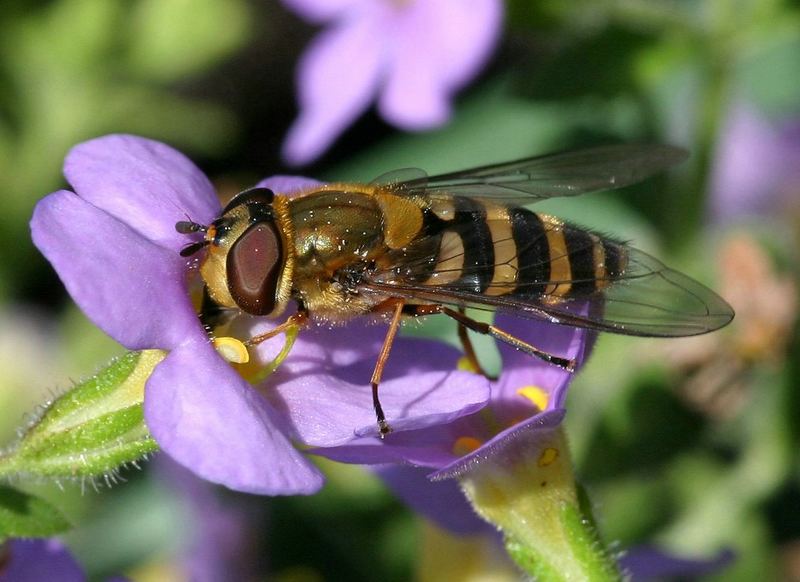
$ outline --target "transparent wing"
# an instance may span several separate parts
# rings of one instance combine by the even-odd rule
[[[436,256],[409,257],[396,263],[401,266],[375,272],[365,284],[368,289],[420,301],[506,311],[517,315],[547,320],[556,323],[628,335],[663,337],[691,336],[709,332],[729,324],[734,314],[729,305],[714,292],[688,276],[667,267],[642,251],[588,232],[583,244],[572,245],[569,251],[573,268],[563,277],[564,269],[555,265],[566,257],[535,249],[543,240],[531,240],[523,246],[517,246],[511,238],[494,241],[491,264],[476,262],[474,254],[469,261],[462,260],[466,249],[481,242],[469,238],[480,235],[473,231],[464,231],[450,242],[430,241],[432,246],[439,242]],[[594,247],[593,237],[600,238],[607,249],[614,249],[626,262],[620,271],[597,276],[602,272],[589,267]],[[480,280],[491,281],[480,290]],[[555,279],[541,274],[556,273]]]
[[[370,184],[382,185],[397,188],[403,188],[403,183],[423,183],[427,180],[428,176],[426,172],[418,168],[409,167],[411,168],[403,168],[387,172],[372,180]]]
[[[434,195],[438,192],[466,196],[476,196],[521,202],[566,196],[573,196],[589,192],[624,187],[638,182],[686,159],[688,155],[685,150],[673,146],[640,144],[621,144],[541,156],[428,177],[421,170],[409,169],[385,174],[373,182],[391,186],[398,194],[421,195]]]

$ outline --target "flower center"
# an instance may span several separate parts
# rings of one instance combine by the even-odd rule
[[[543,389],[537,386],[530,385],[519,388],[516,392],[518,395],[530,401],[538,410],[540,412],[546,409],[549,402],[549,394]]]
[[[480,374],[480,370],[478,370],[470,359],[466,355],[459,358],[457,365],[457,369],[461,371],[465,371]]]
[[[460,457],[468,454],[476,450],[482,446],[483,442],[475,437],[467,436],[462,436],[456,440],[452,448],[453,454]]]

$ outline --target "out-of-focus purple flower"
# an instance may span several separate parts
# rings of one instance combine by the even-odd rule
[[[53,265],[75,301],[96,324],[130,350],[159,348],[169,352],[147,381],[143,408],[149,429],[164,452],[200,476],[238,490],[268,494],[307,494],[318,490],[324,480],[318,470],[292,445],[291,440],[321,447],[345,443],[358,434],[377,433],[366,369],[376,362],[381,328],[339,330],[318,329],[302,334],[283,370],[269,379],[262,395],[216,352],[199,321],[188,294],[188,262],[177,253],[188,241],[174,230],[176,222],[187,218],[207,225],[222,211],[211,183],[185,156],[163,144],[132,136],[112,135],[75,146],[65,161],[65,175],[76,192],[61,190],[39,202],[31,223],[34,242]],[[443,370],[436,348],[421,348],[415,362],[419,373],[412,384],[400,378],[396,354],[411,349],[400,340],[390,363],[381,393],[386,412],[396,430],[423,428],[474,412],[488,400],[488,385],[467,373]],[[260,183],[287,193],[315,183],[307,179],[283,176]],[[275,340],[260,345],[259,354],[270,350]],[[255,328],[263,329],[271,324],[257,321]]]
[[[461,491],[456,480],[431,481],[428,477],[429,469],[394,464],[375,467],[375,473],[382,478],[391,491],[402,501],[418,513],[435,521],[438,526],[457,535],[473,535],[480,534],[493,535],[498,533],[495,528],[477,515]]]
[[[300,115],[289,131],[283,150],[284,158],[293,165],[306,164],[319,157],[342,132],[378,97],[378,111],[387,121],[405,130],[423,130],[441,125],[449,118],[452,96],[476,75],[486,62],[499,37],[502,21],[503,2],[496,0],[284,0],[285,4],[310,22],[328,25],[314,40],[300,62],[297,79]]]
[[[7,541],[5,546],[0,544],[0,582],[39,582],[45,580],[49,582],[84,582],[86,577],[81,567],[62,543],[56,539],[15,539]]]
[[[499,348],[503,362],[503,369],[499,378],[492,382],[490,404],[478,413],[426,429],[388,435],[383,442],[361,438],[345,446],[312,450],[316,454],[344,462],[368,464],[400,463],[435,470],[429,477],[443,479],[460,475],[480,464],[482,460],[499,454],[519,439],[530,441],[551,435],[563,419],[566,390],[571,378],[570,373],[502,344]],[[426,486],[437,487],[419,478],[412,466],[389,470],[381,469],[380,473],[399,496],[411,504],[413,508],[446,528],[464,532],[479,528],[467,503],[446,504],[436,500],[439,493]],[[538,348],[553,354],[576,359],[579,366],[585,360],[594,336],[584,330],[500,315],[495,325],[515,336],[535,342]],[[462,514],[455,516],[456,506],[461,506]]]
[[[715,556],[708,558],[690,558],[680,557],[651,546],[638,546],[624,553],[619,559],[620,568],[627,574],[632,582],[643,582],[668,578],[692,579],[716,573],[730,565],[735,558],[734,552],[727,550],[722,550]]]
[[[183,508],[181,521],[186,524],[177,565],[188,580],[195,582],[222,582],[228,580],[255,580],[266,571],[266,560],[260,553],[258,528],[264,520],[266,506],[258,497],[231,494],[199,478],[167,457],[157,459],[158,474],[179,497],[178,501]]]
[[[781,206],[797,200],[800,189],[800,120],[778,125],[768,119],[750,104],[740,102],[732,105],[719,139],[710,185],[710,211],[713,221],[722,223],[734,221],[746,215],[782,212]]]

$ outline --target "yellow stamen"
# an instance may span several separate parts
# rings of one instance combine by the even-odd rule
[[[559,454],[558,449],[554,448],[545,448],[540,455],[537,463],[539,467],[545,467],[550,465],[558,458]]]
[[[517,390],[517,394],[527,399],[535,405],[540,411],[544,411],[546,409],[549,402],[549,396],[547,392],[541,388],[536,386],[525,386]]]
[[[457,369],[461,371],[466,371],[478,374],[480,370],[476,368],[472,361],[466,356],[462,356],[457,363]]]
[[[250,355],[245,345],[238,339],[231,337],[218,337],[213,339],[214,346],[220,355],[228,362],[239,364],[244,364],[250,361]]]
[[[483,444],[478,438],[467,436],[462,436],[457,439],[454,444],[452,449],[454,455],[463,456],[476,450]]]

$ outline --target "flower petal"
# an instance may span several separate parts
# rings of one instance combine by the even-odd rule
[[[636,582],[643,582],[647,580],[680,579],[695,579],[717,573],[731,564],[735,559],[735,553],[728,549],[721,550],[714,556],[706,558],[694,558],[682,557],[672,554],[651,546],[639,546],[631,549],[623,554],[619,560],[619,564],[625,574],[632,580]]]
[[[792,135],[791,126],[780,126],[775,124],[753,106],[739,101],[731,106],[718,144],[711,178],[709,202],[712,218],[718,222],[734,222],[752,214],[779,211],[780,206],[796,194],[796,186],[800,179],[800,140],[797,135]]]
[[[31,222],[33,242],[53,265],[72,297],[94,323],[128,349],[160,348],[171,349],[191,336],[204,337],[195,312],[189,300],[185,282],[185,259],[149,241],[115,218],[71,192],[59,191],[48,196],[37,204]]]
[[[65,160],[64,174],[79,196],[114,216],[150,240],[175,251],[187,243],[186,236],[175,232],[175,222],[189,219],[206,225],[218,216],[220,207],[214,188],[202,172],[183,154],[163,143],[131,135],[109,135],[82,143],[72,149]]]
[[[373,1],[374,0],[283,0],[284,5],[310,22],[315,23],[320,23],[345,15],[349,12]]]
[[[403,129],[418,130],[433,128],[446,122],[450,115],[450,102],[454,92],[471,80],[485,64],[500,35],[502,16],[502,3],[497,0],[431,0],[424,2],[416,2],[402,9],[402,13],[392,21],[395,44],[385,86],[379,98],[379,110],[385,119]]]
[[[347,345],[352,340],[352,346],[371,345],[371,349],[358,361],[345,365],[343,355],[297,346],[298,354],[293,353],[269,382],[276,387],[269,393],[276,407],[284,411],[292,419],[297,437],[305,443],[316,446],[337,446],[353,440],[355,435],[378,435],[369,381],[377,359],[380,342],[366,332],[376,327],[353,324],[342,329],[317,331],[317,339],[324,338],[320,346]],[[459,354],[455,349],[440,343],[427,340],[399,338],[394,343],[380,386],[380,399],[389,424],[397,432],[419,429],[448,422],[481,409],[489,399],[489,385],[486,379],[475,374],[455,370]]]
[[[280,429],[278,416],[261,396],[241,379],[235,371],[219,357],[209,342],[191,342],[173,351],[156,369],[146,385],[145,402],[145,415],[148,426],[161,448],[174,459],[202,477],[240,491],[270,495],[315,493],[322,485],[324,480],[318,470],[295,449]]]
[[[368,106],[376,93],[383,61],[382,32],[377,26],[374,17],[350,18],[321,33],[303,56],[298,71],[298,88],[300,115],[290,129],[283,147],[283,156],[289,164],[298,165],[309,163],[321,155],[348,125],[352,123]]]
[[[281,175],[275,175],[260,181],[255,187],[267,188],[271,190],[276,194],[283,195],[292,195],[304,190],[309,189],[322,184],[319,180],[299,176]]]
[[[450,65],[443,70],[445,83],[452,90],[458,90],[472,80],[487,63],[501,36],[502,30],[504,3],[500,0],[433,0],[419,4],[427,7],[432,13],[427,16],[428,20],[437,23],[436,29],[440,35],[438,41],[443,60]]]
[[[340,462],[355,464],[376,465],[390,463],[399,463],[434,469],[450,464],[458,459],[451,449],[445,447],[452,444],[454,438],[447,427],[436,426],[423,430],[391,433],[383,440],[371,437],[360,437],[343,446],[313,448],[307,452]]]
[[[431,474],[430,478],[434,480],[447,479],[460,476],[472,470],[478,466],[486,459],[501,454],[506,448],[524,438],[528,448],[534,446],[540,435],[548,435],[560,424],[566,412],[562,409],[548,411],[531,417],[527,420],[501,432],[478,449],[460,458],[456,461]]]
[[[503,374],[494,387],[493,402],[513,405],[520,397],[517,392],[521,387],[534,386],[543,390],[548,394],[548,410],[562,408],[566,397],[566,387],[574,374],[556,366],[517,350],[505,344],[498,344],[503,362]],[[576,360],[579,369],[586,357],[594,339],[594,335],[582,329],[499,314],[494,325],[518,338],[529,341],[539,349],[551,354]]]
[[[83,582],[87,577],[80,566],[62,543],[55,539],[13,539],[8,542],[9,560],[0,570],[0,580],[11,582],[38,582],[44,580],[55,582]]]

